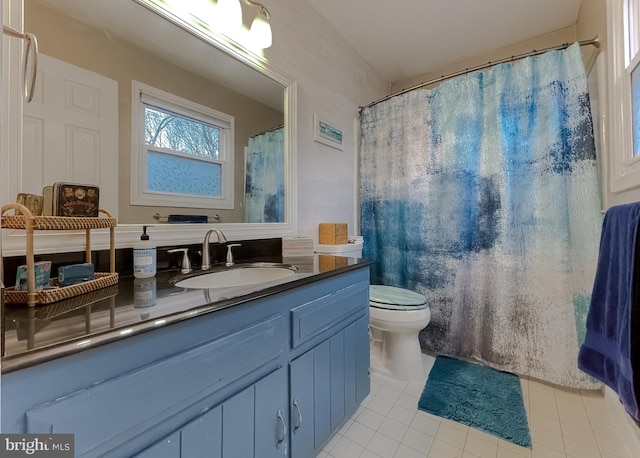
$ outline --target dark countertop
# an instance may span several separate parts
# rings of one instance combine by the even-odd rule
[[[281,259],[275,261],[297,265],[298,269],[294,275],[280,280],[248,286],[211,289],[187,289],[174,286],[168,281],[180,273],[176,270],[159,272],[152,279],[135,279],[131,277],[120,277],[118,284],[79,296],[47,305],[39,305],[31,308],[21,305],[7,304],[4,310],[2,373],[10,372],[165,326],[274,294],[371,264],[368,260],[326,255],[317,255],[312,257]]]

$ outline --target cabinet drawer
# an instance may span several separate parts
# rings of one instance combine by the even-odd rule
[[[166,420],[179,416],[182,411],[214,392],[278,358],[284,350],[282,335],[286,333],[285,317],[279,314],[253,325],[226,335],[188,351],[168,358],[117,378],[103,382],[27,412],[27,433],[73,431],[75,435],[75,445],[78,456],[96,456],[118,447]]]
[[[359,282],[328,295],[306,303],[291,310],[292,328],[292,347],[294,348],[334,326],[347,317],[360,311],[368,311],[369,303],[369,295],[368,282]]]

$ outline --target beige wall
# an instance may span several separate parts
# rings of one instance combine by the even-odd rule
[[[152,214],[158,212],[163,215],[174,214],[219,214],[223,222],[243,222],[244,176],[244,148],[249,137],[283,122],[283,113],[183,69],[93,28],[61,15],[31,0],[25,0],[25,28],[38,36],[40,52],[118,81],[119,104],[119,223],[153,223]],[[212,210],[163,207],[129,206],[131,137],[131,80],[135,80],[231,115],[235,117],[235,177],[234,182],[235,210]]]

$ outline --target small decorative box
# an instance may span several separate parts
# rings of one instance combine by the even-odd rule
[[[347,223],[319,223],[319,243],[329,245],[344,244],[348,244],[348,232]]]
[[[34,262],[35,274],[35,290],[40,291],[49,284],[51,268],[51,261]],[[15,291],[27,291],[27,265],[22,265],[18,267],[16,274],[16,278]]]
[[[67,286],[94,279],[94,265],[90,263],[84,263],[80,264],[77,264],[58,267],[58,275],[57,279],[60,286]]]

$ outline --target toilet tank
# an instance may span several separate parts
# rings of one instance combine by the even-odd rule
[[[362,258],[362,249],[363,245],[362,241],[357,241],[359,242],[354,243],[331,245],[322,244],[318,244],[314,246],[314,252],[322,254],[328,254],[336,256],[340,256],[356,258]]]

